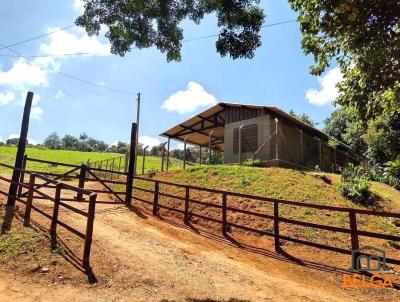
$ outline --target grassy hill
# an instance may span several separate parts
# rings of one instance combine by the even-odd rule
[[[95,162],[100,160],[109,159],[122,156],[122,154],[116,153],[81,152],[77,151],[57,150],[49,150],[33,148],[27,148],[26,152],[28,156],[37,159],[66,163],[79,165],[83,163],[91,162]],[[58,166],[54,166],[38,163],[30,162],[26,168],[38,171],[42,171],[60,173],[70,170],[69,168]],[[0,162],[13,165],[14,163],[16,151],[16,147],[0,146]],[[157,170],[161,170],[161,157],[147,156],[145,164],[145,170],[153,169]],[[171,170],[181,169],[182,165],[181,161],[174,159],[170,159],[170,166]],[[138,164],[137,171],[140,172],[142,165],[143,156],[138,156]],[[0,171],[4,171],[4,168],[0,167]]]
[[[154,178],[167,181],[251,194],[255,195],[278,198],[316,204],[357,208],[364,208],[400,212],[400,192],[382,184],[372,183],[372,190],[377,196],[376,202],[368,207],[354,203],[341,196],[335,189],[335,183],[340,180],[340,176],[332,174],[314,174],[295,170],[279,168],[257,168],[238,166],[223,165],[207,167],[193,167],[186,170],[155,174]],[[321,211],[311,208],[280,205],[280,215],[287,218],[315,223],[348,228],[349,224],[348,213],[343,212]],[[298,238],[326,244],[332,244],[341,248],[350,248],[349,234],[334,233],[280,222],[282,233]],[[400,230],[395,224],[393,218],[388,218],[360,215],[356,215],[359,230],[396,234],[400,234]],[[257,229],[273,231],[273,223],[269,220],[235,212],[228,211],[228,220],[233,223],[250,226]],[[273,215],[273,208],[271,203],[233,197],[228,197],[228,206],[261,213]],[[221,209],[206,206],[191,204],[190,209],[195,213],[221,220]],[[191,199],[221,204],[221,195],[192,190]],[[184,210],[184,201],[161,196],[158,204]],[[361,244],[370,244],[383,247],[387,249],[396,244],[381,240],[375,240],[361,237]],[[182,189],[170,186],[160,185],[161,192],[185,197],[185,193]],[[220,225],[205,220],[194,218],[194,222],[209,229],[220,230]],[[136,191],[135,195],[152,202],[152,194]],[[149,189],[153,189],[153,184],[143,181],[136,181],[136,185]],[[182,219],[181,215],[163,209],[162,213]]]

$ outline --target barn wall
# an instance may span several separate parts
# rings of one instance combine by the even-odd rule
[[[239,128],[243,121],[244,120],[232,122],[225,124],[224,143],[224,163],[228,164],[231,163],[238,163],[239,161],[238,155],[239,156],[238,152],[234,152],[233,143],[234,130]],[[245,125],[257,124],[257,149],[262,145],[267,137],[269,137],[270,130],[267,121],[269,120],[268,116],[263,115],[258,117],[247,119],[245,121]],[[269,159],[269,148],[265,147],[259,153],[256,158],[263,161]],[[242,152],[242,162],[252,157],[255,151],[249,152]]]

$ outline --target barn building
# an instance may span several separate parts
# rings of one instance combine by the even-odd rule
[[[323,132],[299,120],[275,107],[229,103],[218,103],[218,104],[198,114],[176,126],[162,133],[161,136],[168,138],[168,151],[171,139],[194,145],[199,146],[201,151],[205,149],[210,150],[217,150],[223,153],[225,164],[239,163],[249,159],[258,159],[266,166],[282,166],[312,169],[318,166],[321,170],[330,171],[335,166],[342,166],[349,162],[360,162],[359,156],[350,150],[348,146],[338,140],[335,147],[329,146],[328,142],[331,138]]]

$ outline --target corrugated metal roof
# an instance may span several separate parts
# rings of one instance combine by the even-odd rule
[[[213,144],[214,148],[223,151],[224,130],[224,126],[220,125],[217,127],[212,127],[213,123],[206,120],[219,112],[224,117],[223,109],[226,107],[241,107],[259,109],[265,109],[276,114],[277,115],[288,119],[298,124],[301,128],[306,129],[318,136],[327,139],[332,138],[322,131],[305,123],[276,107],[270,106],[264,106],[248,104],[230,103],[221,102],[210,108],[196,115],[160,134],[162,136],[171,138],[180,141],[186,141],[191,144],[203,146],[208,146],[209,136],[210,132],[214,130],[212,137],[221,139],[221,142]],[[203,134],[193,131],[201,129],[196,125],[200,125],[201,121],[204,121],[204,126],[207,130],[202,130]],[[348,146],[341,142],[340,141],[340,146],[350,149]]]

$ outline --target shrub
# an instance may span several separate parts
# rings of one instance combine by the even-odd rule
[[[362,167],[358,166],[358,167],[352,164],[348,164],[346,167],[342,168],[341,173],[342,178],[340,182],[336,186],[336,188],[340,194],[349,199],[357,203],[366,204],[372,201],[373,195],[369,188],[368,179],[364,176],[362,171]]]
[[[151,169],[150,169],[146,171],[149,177],[151,178],[156,175],[156,174],[158,171],[158,170],[153,168]]]
[[[260,167],[261,165],[261,161],[258,159],[247,159],[247,160],[241,163],[241,165],[251,167]]]

